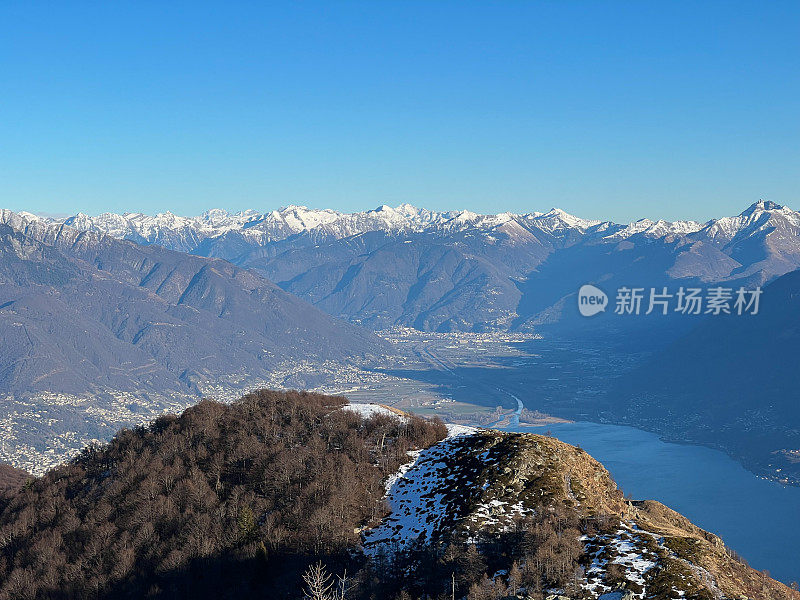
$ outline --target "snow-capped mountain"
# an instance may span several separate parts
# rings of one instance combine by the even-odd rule
[[[800,213],[772,202],[760,200],[735,217],[725,217],[711,221],[703,229],[705,237],[718,243],[726,244],[741,236],[751,237],[761,232],[769,232],[774,229],[783,235],[788,234],[795,238],[800,232]]]
[[[264,213],[251,210],[231,213],[221,209],[211,209],[198,216],[184,217],[167,212],[151,216],[138,213],[104,213],[94,217],[80,213],[60,221],[77,229],[102,232],[115,237],[150,243],[163,242],[170,245],[216,237],[232,231],[240,232],[247,238],[262,243],[275,242],[303,232],[315,233],[338,239],[374,231],[395,232],[448,232],[469,229],[488,231],[513,222],[527,229],[554,235],[569,231],[585,232],[602,224],[602,221],[582,219],[555,207],[546,213],[536,212],[522,214],[506,213],[483,215],[468,210],[439,212],[416,207],[409,204],[402,204],[394,208],[386,205],[365,212],[345,213],[327,209],[311,209],[304,206],[290,206]],[[686,233],[694,224],[690,222],[675,222],[659,221],[650,233],[654,235],[667,235],[671,233]],[[638,233],[638,229],[632,224],[623,230],[630,228],[630,234]],[[607,226],[619,228],[607,221]]]
[[[436,212],[406,204],[353,213],[293,206],[263,213],[252,210],[234,213],[214,209],[193,217],[181,217],[168,212],[152,216],[135,213],[75,216],[51,222],[148,245],[153,244],[202,256],[221,258],[257,271],[327,312],[373,328],[402,325],[428,330],[480,330],[516,328],[564,320],[563,301],[586,281],[599,281],[644,287],[678,281],[685,283],[740,282],[763,284],[800,266],[800,213],[768,201],[758,201],[737,216],[714,219],[706,223],[642,219],[629,224],[583,219],[554,208],[547,212],[480,214],[469,211]]]
[[[606,236],[609,239],[615,239],[622,240],[637,234],[642,234],[656,239],[675,235],[684,235],[696,232],[703,228],[703,224],[695,221],[679,221],[671,222],[662,220],[654,221],[645,218],[636,221]]]
[[[331,237],[341,238],[376,230],[395,231],[421,231],[428,227],[442,224],[458,216],[454,213],[444,213],[434,212],[404,204],[394,208],[384,205],[374,210],[356,213],[343,213],[328,209],[310,209],[306,207],[293,205],[265,213],[249,210],[233,213],[218,209],[211,209],[198,216],[188,217],[176,216],[171,211],[151,216],[138,213],[106,213],[93,217],[81,213],[63,220],[64,224],[83,230],[99,231],[115,237],[150,243],[164,242],[168,245],[180,244],[191,246],[193,240],[200,241],[235,231],[256,242],[263,243],[278,241],[302,232],[322,233]]]
[[[655,239],[699,233],[698,238],[724,245],[742,236],[748,237],[772,228],[795,239],[800,229],[800,213],[772,202],[763,200],[754,204],[737,216],[714,219],[704,224],[694,221],[673,221],[642,219],[629,224],[618,224],[608,221],[582,219],[555,207],[548,212],[479,214],[467,210],[439,212],[404,204],[394,207],[384,205],[369,211],[346,213],[328,209],[315,209],[293,205],[264,213],[253,210],[230,212],[220,209],[211,209],[197,216],[185,217],[166,212],[152,216],[139,213],[107,213],[91,216],[82,213],[60,220],[48,219],[28,213],[18,213],[28,219],[63,223],[80,230],[102,232],[113,237],[189,251],[193,250],[200,241],[236,231],[253,242],[262,244],[276,242],[301,233],[312,233],[338,239],[375,231],[416,233],[447,232],[470,230],[485,232],[515,224],[536,234],[562,235],[566,233],[597,234],[603,238],[617,241],[641,234]]]
[[[320,360],[347,358],[366,351],[384,352],[385,344],[370,333],[334,319],[254,273],[220,260],[202,258],[161,248],[120,241],[96,232],[85,232],[3,210],[0,214],[0,334],[0,394],[49,393],[79,394],[114,390],[201,395],[204,385],[215,385],[224,377],[240,371],[265,378],[286,358],[307,359],[320,352]]]

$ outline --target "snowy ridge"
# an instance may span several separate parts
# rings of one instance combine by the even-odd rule
[[[374,231],[416,233],[430,232],[444,234],[466,231],[477,231],[488,235],[495,230],[503,230],[513,238],[522,236],[524,232],[560,238],[570,234],[578,235],[597,234],[611,241],[624,239],[641,234],[653,238],[693,235],[717,243],[726,243],[741,235],[748,236],[768,228],[775,228],[800,237],[800,213],[772,202],[762,200],[752,205],[737,216],[714,219],[706,223],[642,219],[625,225],[606,221],[582,219],[555,207],[548,212],[480,214],[468,210],[437,212],[405,203],[394,207],[383,205],[373,210],[350,213],[292,205],[264,213],[253,210],[230,212],[220,209],[210,209],[197,216],[178,216],[168,211],[151,216],[140,213],[108,213],[92,216],[81,213],[62,219],[43,217],[24,212],[14,213],[29,222],[64,224],[82,231],[91,231],[141,243],[154,243],[182,251],[193,251],[203,240],[233,234],[240,235],[247,243],[261,245],[282,240],[295,235],[306,233],[339,239]]]
[[[764,216],[780,219],[795,227],[800,227],[800,214],[771,202],[760,201],[736,217],[725,217],[703,224],[693,221],[673,221],[642,219],[626,225],[577,217],[555,207],[547,212],[480,214],[468,210],[437,212],[405,203],[394,207],[383,205],[373,210],[350,213],[293,205],[263,213],[253,210],[230,212],[220,209],[210,209],[197,216],[178,216],[168,211],[151,216],[140,213],[105,213],[95,216],[80,213],[64,219],[53,219],[27,214],[25,218],[65,224],[80,230],[98,232],[143,243],[159,243],[178,249],[199,244],[202,240],[234,233],[241,235],[251,243],[264,244],[302,233],[315,233],[339,239],[372,231],[399,232],[452,232],[468,230],[487,231],[510,225],[536,233],[559,237],[569,233],[581,235],[592,232],[610,232],[608,238],[622,239],[641,233],[656,238],[672,235],[685,235],[702,231],[711,239],[727,240],[756,223],[762,223]]]
[[[603,221],[595,220],[588,220],[573,216],[558,208],[554,208],[545,214],[537,213],[518,215],[527,223],[542,231],[550,233],[555,233],[566,230],[577,230],[583,232],[592,227],[600,225]]]
[[[641,219],[607,236],[606,239],[625,239],[633,235],[642,234],[649,237],[660,238],[672,235],[684,235],[697,232],[703,228],[703,224],[695,221],[680,221],[670,222],[662,220],[654,221],[647,219]]]
[[[704,229],[705,235],[712,241],[726,243],[741,235],[750,236],[760,231],[766,231],[774,228],[780,231],[787,231],[796,236],[800,233],[800,213],[772,202],[762,200],[754,204],[737,216],[733,217],[724,217],[710,222]]]

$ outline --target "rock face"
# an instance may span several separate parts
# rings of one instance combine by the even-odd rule
[[[480,215],[466,211],[437,212],[405,205],[351,214],[293,206],[263,214],[254,211],[232,214],[213,209],[197,217],[179,217],[169,213],[152,216],[137,214],[76,215],[62,221],[74,228],[102,233],[143,244],[154,244],[203,256],[218,257],[259,271],[279,285],[333,315],[377,329],[399,324],[430,331],[476,331],[517,329],[545,323],[556,323],[573,315],[557,309],[583,282],[603,282],[610,288],[621,285],[656,286],[678,281],[683,285],[725,282],[759,285],[800,267],[800,213],[771,202],[759,201],[735,217],[725,217],[704,223],[641,220],[627,225],[578,218],[558,209],[543,213]]]

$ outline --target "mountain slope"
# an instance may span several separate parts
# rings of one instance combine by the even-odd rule
[[[571,549],[582,568],[572,581],[563,580],[559,585],[568,597],[596,598],[626,590],[630,598],[791,598],[791,592],[779,584],[766,582],[763,574],[747,567],[717,536],[701,530],[681,515],[655,501],[626,501],[605,468],[582,450],[550,437],[474,429],[449,438],[415,454],[413,459],[389,485],[388,498],[391,512],[377,527],[364,533],[365,549],[372,556],[415,548],[421,538],[431,544],[464,536],[479,544],[497,543],[493,535],[512,537],[529,527],[546,529],[552,512],[563,529],[559,538],[580,534],[580,544]],[[540,533],[537,540],[546,548],[532,557],[547,563],[550,541]],[[500,585],[485,586],[496,594],[487,598],[499,598]],[[564,560],[570,549],[562,545],[559,560]],[[566,569],[555,561],[550,568]]]
[[[169,213],[153,216],[136,214],[69,217],[64,222],[82,230],[99,232],[145,244],[156,244],[204,256],[215,256],[259,271],[285,289],[304,298],[331,314],[378,329],[398,324],[431,331],[478,331],[526,328],[574,319],[575,315],[560,308],[582,283],[591,282],[646,287],[677,283],[688,285],[719,283],[760,285],[800,266],[800,214],[774,203],[759,201],[735,217],[723,217],[704,224],[688,221],[673,222],[642,220],[626,225],[581,219],[557,209],[544,213],[480,215],[466,211],[441,213],[404,205],[351,214],[293,206],[263,214],[253,211],[231,214],[215,209],[197,217],[178,217]]]
[[[626,502],[603,467],[580,449],[544,436],[461,429],[440,442],[446,431],[441,424],[375,410],[346,411],[344,399],[317,395],[259,391],[229,406],[206,401],[176,417],[162,417],[149,427],[123,431],[107,446],[88,448],[79,459],[54,470],[21,490],[0,514],[0,598],[82,598],[91,590],[94,598],[154,597],[181,598],[299,597],[305,567],[321,559],[326,570],[347,575],[348,599],[438,597],[455,589],[458,598],[540,598],[559,589],[560,598],[597,598],[794,599],[793,591],[744,565],[718,539],[656,502]],[[415,540],[411,522],[431,524],[425,536]],[[385,487],[388,494],[388,510],[380,505]]]
[[[618,381],[610,396],[611,406],[632,421],[666,433],[679,439],[697,440],[721,446],[757,472],[800,484],[800,406],[799,402],[800,377],[800,271],[794,271],[779,278],[763,289],[758,315],[723,315],[705,321],[688,334]]]
[[[0,212],[0,427],[4,440],[2,459],[36,474],[69,457],[93,439],[108,439],[120,426],[136,424],[166,410],[178,410],[206,395],[222,398],[236,398],[244,391],[267,384],[279,387],[316,387],[338,372],[346,361],[391,352],[387,345],[371,333],[327,315],[256,274],[217,259],[206,259],[153,246],[143,246],[94,233],[28,220],[16,214]]]
[[[142,246],[64,227],[19,223],[16,229],[0,224],[0,277],[2,281],[3,372],[0,381],[4,392],[21,393],[36,391],[79,393],[106,387],[128,391],[182,391],[202,394],[205,383],[235,374],[261,379],[288,360],[338,360],[384,349],[382,342],[370,334],[335,320],[257,275],[220,260],[207,260],[153,246]]]

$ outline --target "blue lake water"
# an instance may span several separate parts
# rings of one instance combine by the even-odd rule
[[[685,515],[697,525],[718,535],[755,568],[769,571],[773,577],[785,582],[800,580],[800,487],[791,487],[758,478],[722,452],[703,447],[663,442],[657,435],[630,427],[578,422],[535,427],[510,427],[505,430],[543,433],[549,430],[553,436],[573,445],[578,445],[606,466],[623,491],[636,499],[655,499]]]

